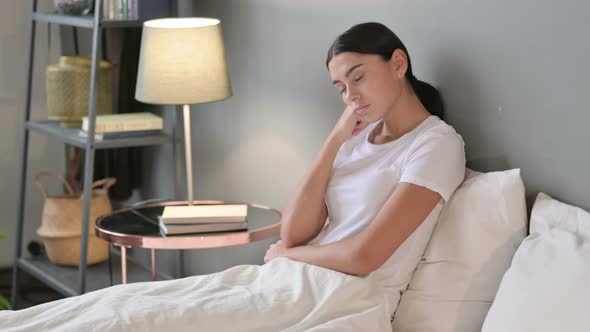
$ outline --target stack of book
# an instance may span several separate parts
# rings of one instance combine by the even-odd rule
[[[95,140],[112,139],[120,138],[137,137],[153,135],[162,133],[163,127],[163,122],[162,118],[152,113],[145,112],[139,113],[125,113],[102,115],[97,115],[95,121]],[[82,121],[82,128],[80,131],[80,136],[87,138],[88,134],[89,121],[88,117],[84,117]]]
[[[170,235],[175,234],[203,233],[229,231],[247,230],[247,204],[216,204],[210,205],[176,206],[166,207],[162,215],[159,219],[159,223],[160,231],[164,234]]]

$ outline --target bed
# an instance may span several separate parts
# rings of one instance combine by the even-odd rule
[[[136,283],[116,286],[14,312],[0,312],[2,331],[157,331],[167,329],[175,331],[338,331],[452,332],[481,331],[485,332],[568,331],[587,331],[590,326],[585,311],[589,306],[590,248],[590,214],[582,209],[559,201],[541,192],[534,201],[531,218],[527,216],[526,196],[520,168],[502,171],[488,172],[468,171],[465,179],[443,210],[428,247],[399,303],[389,303],[384,291],[369,277],[355,277],[330,270],[281,258],[261,266],[251,265],[237,266],[221,273],[166,281]],[[530,219],[530,235],[526,234]]]
[[[76,297],[59,300],[12,313],[0,312],[1,331],[235,331],[357,331],[365,327],[373,331],[386,331],[390,329],[388,316],[390,311],[384,298],[384,292],[367,279],[357,278],[333,271],[280,258],[262,266],[247,265],[234,267],[221,273],[166,281],[135,283],[115,286]]]

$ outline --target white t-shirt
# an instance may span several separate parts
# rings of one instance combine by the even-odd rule
[[[413,129],[396,140],[383,144],[373,144],[368,141],[369,134],[381,121],[371,124],[360,133],[344,143],[337,154],[325,195],[329,222],[309,244],[328,244],[359,233],[372,222],[386,201],[400,182],[407,182],[425,187],[440,194],[442,199],[418,228],[392,255],[382,266],[370,275],[387,290],[393,309],[396,308],[402,292],[406,288],[417,265],[423,254],[442,208],[444,204],[464,179],[465,169],[464,142],[454,129],[436,116],[430,116]]]

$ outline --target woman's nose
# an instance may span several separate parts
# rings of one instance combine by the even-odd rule
[[[357,89],[349,89],[347,95],[346,93],[345,102],[348,106],[349,105],[353,103],[357,103],[358,104],[359,99],[360,101],[360,95]]]

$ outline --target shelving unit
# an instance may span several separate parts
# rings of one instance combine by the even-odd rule
[[[19,270],[27,272],[65,296],[71,296],[110,286],[108,262],[87,267],[87,252],[91,188],[93,176],[95,149],[103,149],[170,144],[175,144],[174,135],[162,134],[144,137],[138,137],[94,141],[97,95],[99,54],[102,32],[104,28],[142,27],[143,20],[127,20],[123,21],[101,20],[101,1],[94,1],[94,15],[86,16],[73,16],[50,13],[37,12],[38,0],[31,0],[31,15],[28,26],[29,38],[29,50],[27,56],[27,79],[26,79],[23,128],[20,138],[20,147],[19,190],[17,210],[17,218],[16,245],[13,275],[12,304],[16,305],[16,297],[18,290],[18,276]],[[22,258],[22,245],[27,175],[29,132],[35,132],[64,143],[85,149],[85,161],[83,189],[83,208],[80,247],[80,263],[78,269],[60,267],[48,261],[47,257]],[[88,115],[89,119],[88,138],[79,136],[79,129],[62,129],[56,121],[34,121],[30,119],[35,32],[37,22],[45,22],[92,29],[91,73]],[[146,268],[130,259],[128,265],[130,281],[146,280],[145,275]],[[120,265],[113,264],[113,280],[120,280]],[[158,274],[159,279],[170,279],[168,275]]]

